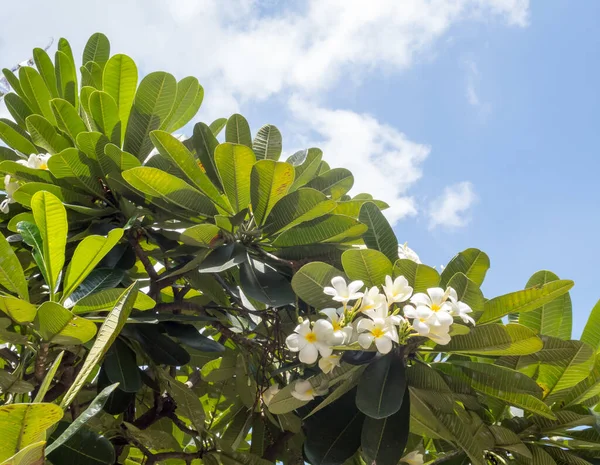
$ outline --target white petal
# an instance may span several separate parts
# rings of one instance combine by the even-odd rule
[[[364,349],[368,349],[372,344],[374,338],[371,334],[367,333],[363,333],[358,335],[358,342],[360,346]]]
[[[448,287],[446,291],[451,301],[457,302],[458,301],[458,297],[456,292],[457,291],[450,287]]]
[[[431,306],[432,302],[428,295],[423,293],[418,293],[413,295],[410,299],[411,302],[417,305],[420,305]]]
[[[316,321],[313,327],[313,331],[317,337],[319,341],[323,341],[328,340],[331,336],[333,332],[333,328],[332,324],[328,321],[324,319],[321,319]]]
[[[299,354],[299,358],[301,362],[309,365],[315,363],[318,357],[318,350],[314,344],[308,344],[300,350]]]
[[[429,334],[430,330],[429,326],[424,322],[421,321],[417,319],[415,319],[412,324],[413,328],[422,336],[426,336]]]
[[[352,339],[354,331],[352,327],[351,326],[347,326],[342,329],[342,333],[344,334],[344,339],[342,343],[343,344],[348,344]]]
[[[406,305],[403,309],[405,317],[410,318],[417,318],[417,313],[416,308],[410,305]]]
[[[346,282],[343,277],[339,276],[335,276],[331,281],[332,285],[336,292],[338,296],[345,297],[347,297],[349,293],[348,288]]]
[[[301,324],[296,327],[294,331],[299,334],[303,336],[304,336],[311,332],[310,323],[309,319],[305,319]]]
[[[358,322],[357,326],[357,330],[360,332],[370,331],[373,329],[374,325],[373,321],[369,319],[365,318],[363,318]]]
[[[327,344],[319,342],[315,342],[315,346],[322,357],[327,357],[331,355],[333,351],[331,347]]]
[[[375,339],[375,343],[378,351],[383,354],[385,354],[389,353],[392,349],[393,345],[391,340],[386,337],[380,337]]]
[[[295,333],[290,335],[286,338],[286,344],[290,351],[297,352],[305,345],[306,345],[307,341],[302,337]]]
[[[337,295],[337,294],[336,290],[332,287],[324,287],[323,292],[327,295],[333,296]]]
[[[355,280],[357,281],[352,281],[348,286],[348,295],[352,295],[358,292],[360,289],[364,287],[364,282],[360,280]]]
[[[444,299],[445,293],[444,289],[440,288],[430,288],[426,290],[429,295],[432,303],[433,304],[441,305]]]
[[[435,313],[435,315],[439,323],[442,325],[448,325],[452,324],[453,320],[452,315],[450,315],[450,313],[443,311],[439,311]]]
[[[319,312],[327,316],[331,322],[337,322],[339,318],[337,310],[334,308],[326,308],[322,310]]]

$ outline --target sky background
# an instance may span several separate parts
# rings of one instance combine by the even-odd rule
[[[79,57],[89,35],[100,30],[111,39],[113,53],[126,53],[136,60],[142,74],[157,70],[169,71],[179,79],[191,74],[198,77],[205,90],[205,101],[195,121],[208,121],[237,112],[246,115],[254,131],[266,123],[276,124],[283,133],[285,154],[312,146],[321,147],[330,166],[350,168],[356,178],[353,193],[368,192],[392,205],[387,213],[401,242],[407,241],[425,263],[439,267],[464,248],[477,247],[488,253],[492,265],[482,290],[489,297],[523,288],[530,275],[541,269],[549,269],[563,278],[573,279],[574,336],[579,337],[589,312],[600,296],[598,235],[600,227],[599,190],[600,154],[598,149],[600,94],[599,31],[600,2],[593,0],[376,0],[312,0],[288,2],[273,0],[108,0],[83,2],[79,0],[30,0],[3,4],[0,34],[0,67],[9,67],[30,57],[32,48],[45,45],[50,37],[66,37]]]

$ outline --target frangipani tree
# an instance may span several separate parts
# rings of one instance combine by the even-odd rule
[[[490,265],[488,255],[474,248],[458,253],[441,272],[421,263],[413,252],[400,244],[382,212],[388,206],[365,193],[349,196],[354,180],[349,170],[329,166],[318,148],[309,148],[282,160],[282,136],[275,126],[264,125],[253,138],[247,121],[240,114],[184,129],[191,137],[173,134],[193,121],[205,94],[195,77],[178,80],[166,72],[150,73],[139,82],[135,62],[125,55],[111,55],[107,37],[94,33],[85,48],[79,74],[68,42],[61,38],[53,61],[43,49],[34,50],[34,66],[3,72],[13,91],[3,98],[13,119],[0,119],[0,170],[4,174],[0,249],[0,464],[224,464],[310,463],[316,465],[446,462],[454,464],[513,463],[528,465],[584,465],[599,460],[600,446],[596,409],[600,396],[600,305],[594,309],[580,341],[571,339],[572,311],[569,293],[573,283],[547,271],[536,272],[521,290],[487,300],[480,289]]]

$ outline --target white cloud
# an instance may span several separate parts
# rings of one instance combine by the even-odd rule
[[[390,206],[385,212],[390,222],[394,223],[403,217],[416,214],[417,210],[416,200],[407,194],[408,189],[422,177],[422,164],[431,151],[428,146],[410,141],[404,134],[389,126],[381,123],[368,114],[361,114],[347,110],[333,110],[321,107],[294,96],[290,101],[290,112],[296,120],[302,132],[311,134],[306,142],[307,146],[316,145],[323,150],[324,158],[332,168],[341,167],[349,169],[354,175],[355,181],[352,193],[370,193],[377,199],[386,201]]]
[[[429,228],[434,229],[438,227],[455,229],[466,226],[470,222],[469,210],[477,200],[472,183],[468,182],[462,182],[445,187],[443,194],[431,202],[428,213],[429,219]]]

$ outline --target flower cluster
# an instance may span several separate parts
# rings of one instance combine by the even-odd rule
[[[20,186],[18,182],[12,180],[10,175],[6,175],[4,178],[4,191],[7,197],[0,204],[0,212],[7,214],[9,211],[9,205],[15,203],[13,196],[15,192]],[[40,155],[35,154],[31,154],[27,160],[19,160],[18,163],[29,168],[48,170],[47,162],[50,157],[49,153]]]
[[[354,281],[347,283],[343,277],[333,277],[330,287],[325,287],[323,291],[334,301],[340,303],[340,308],[325,308],[319,312],[324,316],[315,321],[303,320],[287,338],[286,343],[290,351],[298,352],[300,362],[310,365],[316,362],[324,373],[328,373],[341,364],[341,349],[368,350],[376,350],[382,354],[388,354],[395,345],[405,344],[411,336],[424,336],[443,346],[450,341],[450,328],[456,318],[460,318],[464,323],[476,324],[469,314],[473,311],[467,304],[459,300],[456,291],[452,288],[429,288],[426,293],[414,293],[405,276],[391,277],[387,275],[381,289],[376,286],[365,288],[363,281]],[[298,393],[299,398],[308,396]],[[302,385],[303,391],[309,389]],[[311,390],[309,395],[315,394]]]

